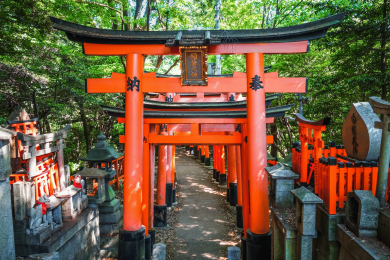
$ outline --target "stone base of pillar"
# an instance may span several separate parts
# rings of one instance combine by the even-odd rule
[[[236,214],[237,218],[236,220],[236,224],[238,228],[243,228],[243,221],[242,206],[236,205]]]
[[[145,227],[142,226],[139,230],[135,231],[126,231],[121,228],[119,232],[119,237],[118,256],[118,260],[145,260]]]
[[[249,228],[247,231],[246,248],[247,260],[255,260],[259,258],[260,255],[262,259],[271,259],[271,231],[266,234],[258,234],[252,233]]]
[[[153,227],[150,231],[149,229],[149,234],[151,237],[151,247],[153,250],[153,247],[155,243],[155,230]]]
[[[205,155],[201,155],[200,159],[201,163],[205,163]]]
[[[231,206],[236,206],[238,202],[237,201],[237,183],[231,183],[230,181],[229,186],[229,197],[230,195],[229,201]]]
[[[226,197],[228,203],[230,201],[230,197],[229,193],[230,191],[228,187],[227,192],[227,196]]]
[[[216,171],[216,176],[215,174],[216,178],[215,179],[218,184],[220,180],[220,172],[218,171]]]
[[[193,146],[193,154],[196,159],[198,156],[198,146]]]
[[[241,250],[242,260],[246,260],[247,259],[246,248],[246,240],[243,232],[242,231],[241,238]]]
[[[154,215],[153,226],[156,228],[160,228],[167,227],[167,205],[154,205]]]
[[[174,189],[176,188],[172,189],[172,205],[177,205],[176,196],[176,189]]]
[[[172,207],[172,193],[173,183],[166,183],[166,203],[167,207]]]
[[[211,163],[210,158],[205,158],[205,161],[204,159],[205,166],[211,166]]]
[[[220,172],[219,177],[219,185],[221,186],[225,186],[227,185],[226,178],[226,174],[221,174]]]
[[[149,260],[151,259],[152,251],[151,240],[151,236],[150,234],[146,237],[145,238],[145,260]]]

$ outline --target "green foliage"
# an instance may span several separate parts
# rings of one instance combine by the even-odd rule
[[[52,1],[42,0],[0,0],[0,27],[0,101],[3,105],[0,109],[0,124],[4,125],[11,112],[18,108],[24,108],[34,117],[39,117],[41,133],[51,132],[71,123],[72,131],[67,139],[66,162],[71,164],[73,171],[81,165],[77,157],[84,156],[96,141],[96,136],[102,131],[111,145],[119,149],[119,135],[124,134],[123,125],[102,112],[100,104],[124,107],[124,96],[120,94],[84,94],[84,78],[109,78],[112,72],[125,73],[121,57],[92,57],[83,55],[81,45],[68,41],[64,33],[52,29],[48,15],[83,25],[114,30],[147,30],[147,1],[137,0],[56,0]],[[389,23],[387,2],[359,0],[309,1],[293,0],[289,1],[271,0],[223,0],[222,5],[221,34],[230,29],[262,29],[296,25],[326,17],[341,12],[346,12],[346,17],[339,27],[331,29],[323,39],[311,42],[310,53],[303,54],[266,56],[266,65],[272,65],[272,71],[278,71],[280,77],[309,77],[309,92],[303,95],[310,100],[304,106],[304,116],[310,119],[318,119],[329,115],[333,119],[325,134],[325,141],[333,140],[341,144],[341,129],[343,121],[353,102],[365,101],[374,94],[387,98],[388,74],[387,58],[388,54]],[[214,0],[150,0],[149,30],[214,29]],[[148,56],[145,60],[145,70],[159,73],[180,74],[178,56]],[[286,154],[291,147],[291,142],[298,139],[297,123],[279,117],[276,121],[279,147]],[[245,72],[245,55],[222,55],[222,73]],[[272,106],[296,103],[289,115],[298,112],[298,95],[284,93]],[[209,55],[209,62],[215,62],[215,56]]]

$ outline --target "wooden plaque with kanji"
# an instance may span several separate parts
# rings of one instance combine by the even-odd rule
[[[180,47],[181,71],[181,85],[184,86],[208,86],[207,73],[207,46],[198,46],[196,47]]]

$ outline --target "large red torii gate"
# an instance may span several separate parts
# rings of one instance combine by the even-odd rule
[[[227,35],[236,38],[238,44],[223,44],[227,40],[220,31],[140,32],[128,32],[91,28],[75,24],[51,17],[55,29],[64,30],[70,40],[82,42],[84,54],[99,56],[126,56],[126,77],[114,79],[87,79],[86,84],[86,93],[126,93],[125,117],[125,174],[123,227],[120,231],[118,255],[120,259],[134,259],[141,260],[145,233],[145,229],[142,225],[142,196],[143,152],[143,129],[144,125],[143,114],[143,93],[152,92],[162,93],[221,92],[247,93],[247,124],[243,126],[242,135],[246,135],[242,152],[248,160],[247,166],[250,203],[249,228],[247,232],[247,259],[256,259],[260,256],[267,258],[270,254],[270,237],[268,205],[268,186],[267,175],[264,169],[267,165],[266,138],[265,92],[288,92],[303,93],[307,91],[306,79],[298,78],[283,79],[267,78],[264,73],[264,54],[304,53],[308,51],[309,40],[321,38],[325,35],[328,28],[339,23],[345,14],[340,14],[313,22],[291,27],[260,30],[231,30]],[[180,46],[207,46],[207,54],[246,54],[246,73],[232,78],[209,78],[207,86],[182,86],[179,78],[158,78],[152,73],[143,73],[143,55],[180,55]],[[231,144],[238,144],[239,140],[232,136]]]

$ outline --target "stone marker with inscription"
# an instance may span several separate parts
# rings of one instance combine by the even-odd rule
[[[368,102],[360,102],[353,104],[344,122],[342,130],[342,139],[348,157],[362,161],[367,161],[378,160],[381,140],[382,130],[374,128],[375,121],[380,121],[379,117],[374,112],[372,108]]]

